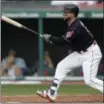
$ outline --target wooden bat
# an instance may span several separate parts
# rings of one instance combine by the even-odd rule
[[[6,22],[10,24],[19,28],[21,28],[29,31],[40,36],[40,37],[44,37],[42,35],[35,31],[23,25],[18,22],[11,19],[5,16],[1,16],[3,17],[1,19]]]
[[[43,38],[43,35],[42,35],[35,31],[23,25],[16,21],[14,21],[14,20],[9,18],[5,16],[1,16],[3,17],[1,19],[6,22],[10,24],[19,28],[24,29],[28,31],[34,33],[32,34],[37,34],[39,36]],[[53,44],[51,43],[53,42],[49,41],[50,44]]]

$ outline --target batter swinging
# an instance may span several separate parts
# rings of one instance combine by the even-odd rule
[[[72,4],[70,5],[65,5],[63,10],[64,14],[64,20],[67,21],[68,25],[68,28],[65,34],[61,37],[54,37],[50,35],[46,34],[43,35],[43,38],[48,42],[50,42],[54,44],[69,44],[74,52],[69,55],[64,59],[58,63],[55,74],[52,85],[51,86],[48,90],[41,91],[37,91],[37,94],[51,101],[55,101],[57,94],[58,89],[60,85],[64,79],[66,77],[67,73],[71,72],[74,68],[81,66],[82,66],[83,70],[84,78],[84,80],[87,85],[100,91],[103,93],[103,81],[98,79],[96,76],[97,74],[99,64],[102,57],[102,55],[99,47],[92,35],[85,25],[76,17],[78,17],[79,9],[76,5],[72,5]]]

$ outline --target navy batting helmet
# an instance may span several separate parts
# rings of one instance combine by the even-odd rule
[[[77,5],[72,4],[69,4],[65,5],[62,11],[68,13],[72,13],[77,17],[79,13],[79,9]]]

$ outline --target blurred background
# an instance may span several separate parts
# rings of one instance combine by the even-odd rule
[[[63,47],[62,46],[52,45],[45,42],[39,37],[29,32],[15,27],[9,24],[2,21],[1,24],[1,30],[2,35],[1,40],[1,61],[2,59],[1,66],[2,64],[1,72],[2,80],[9,80],[8,77],[10,78],[19,80],[24,79],[24,80],[27,78],[34,79],[34,77],[39,78],[38,76],[43,76],[44,78],[48,76],[54,76],[55,69],[58,62],[66,56],[71,53],[71,51],[67,45]],[[64,15],[61,13],[62,7],[63,9],[64,4],[73,3],[79,6],[80,8],[80,12],[79,17],[85,24],[93,34],[99,45],[101,48],[103,56],[104,54],[104,32],[103,7],[104,3],[103,0],[89,1],[71,1],[69,0],[65,1],[45,0],[47,1],[41,0],[2,0],[1,5],[2,3],[2,15],[8,16],[9,17],[17,21],[34,30],[40,33],[41,34],[46,33],[51,34],[54,36],[59,36],[63,35],[67,26],[62,17]],[[69,73],[67,77],[71,77],[75,79],[76,76],[81,79],[82,79],[83,74],[82,69],[81,67],[76,70],[72,71],[74,72]],[[103,57],[99,66],[98,76],[102,77],[104,72],[104,59]]]
[[[38,102],[44,102],[45,100],[44,99],[40,99],[36,94],[37,89],[48,89],[50,85],[54,75],[56,68],[57,63],[65,57],[72,52],[69,47],[70,46],[62,46],[52,45],[43,41],[43,39],[39,37],[35,34],[33,34],[27,31],[13,26],[5,22],[1,21],[1,67],[0,71],[1,79],[1,86],[2,102]],[[103,56],[103,57],[100,63],[98,72],[97,77],[101,79],[103,79],[104,71],[104,24],[103,13],[104,1],[102,0],[94,0],[92,1],[84,0],[79,1],[79,0],[75,1],[67,0],[68,1],[44,0],[2,0],[1,5],[2,15],[4,15],[13,19],[34,30],[42,34],[48,33],[54,36],[60,36],[64,34],[66,29],[67,25],[63,19],[63,15],[61,11],[64,5],[65,4],[69,4],[73,3],[79,6],[80,10],[79,18],[80,18],[93,34],[99,45],[101,49]],[[104,102],[104,99],[100,92],[85,85],[83,81],[83,75],[82,68],[80,67],[68,74],[61,86],[59,92],[59,96],[63,95],[60,100],[60,102],[66,102],[71,101],[71,103],[75,101],[84,102]],[[78,95],[79,97],[78,99],[73,95]],[[36,96],[31,96],[31,95],[35,95]],[[70,96],[72,96],[71,98],[70,100]]]

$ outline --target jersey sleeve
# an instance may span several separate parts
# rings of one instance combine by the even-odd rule
[[[51,36],[49,40],[53,43],[55,44],[62,45],[67,44],[67,41],[62,37],[64,36],[60,37],[55,37]]]

